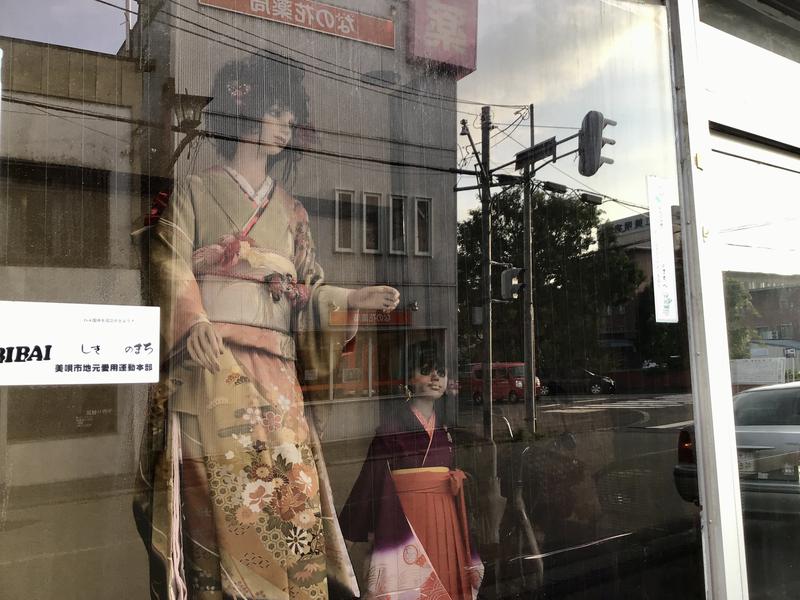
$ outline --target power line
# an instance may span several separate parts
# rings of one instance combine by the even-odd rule
[[[313,55],[273,40],[264,40],[278,47],[288,51],[351,73],[357,76],[359,82],[363,82],[364,77],[371,79],[376,86],[387,83],[377,77]],[[215,17],[211,14],[192,7],[175,0],[168,0],[172,3],[205,18],[209,19],[256,38],[261,39],[254,33]],[[412,90],[421,96],[439,100],[456,101],[466,104],[481,106],[487,103],[465,99],[460,99],[440,94],[436,94],[417,88],[410,87],[405,89]],[[500,108],[520,108],[524,105],[504,104],[493,104]],[[310,63],[302,63],[307,65]]]
[[[551,166],[560,173],[575,182],[584,187],[589,191],[593,192],[612,202],[631,208],[634,208],[640,210],[649,211],[649,207],[616,199],[618,198],[611,197],[599,191],[594,188],[570,175],[558,167],[551,163],[546,166]]]
[[[388,92],[372,91],[400,99],[406,98],[396,95],[398,91],[402,94],[419,96],[442,101],[475,105],[488,105],[499,108],[526,108],[526,105],[508,104],[494,104],[433,93],[409,86],[397,90],[379,78],[301,51],[273,40],[264,40],[256,34],[175,0],[168,0],[172,3],[204,18],[220,23],[237,31],[295,53],[352,73],[359,77],[349,76],[279,54],[219,32],[184,17],[179,16],[165,10],[161,10],[164,14],[209,32],[216,33],[230,40],[243,43],[253,49],[272,55],[268,59],[290,67],[295,67],[289,60],[309,68],[318,73],[327,73],[333,76],[327,78],[340,82],[336,77],[344,77],[360,84],[366,84],[387,90]],[[214,42],[221,43],[214,39],[167,22],[153,18],[156,22],[202,38]],[[426,106],[447,110],[476,117],[480,114],[435,105],[420,103]],[[537,128],[576,130],[575,126],[537,124]],[[139,14],[105,0],[94,0],[97,2],[128,13]],[[251,52],[241,47],[223,43],[228,47],[246,52],[252,55],[262,56],[256,52]],[[365,77],[374,81],[365,81]]]
[[[297,151],[304,154],[323,156],[344,160],[349,160],[402,168],[412,168],[435,172],[451,174],[459,174],[459,169],[451,167],[439,167],[423,164],[355,155],[351,155],[317,149],[296,147],[288,144],[284,149]],[[9,97],[4,94],[2,98],[7,101],[40,108],[51,109],[84,116],[90,116],[100,119],[133,124],[145,127],[161,129],[162,125],[139,119],[96,113],[79,109],[50,105],[43,103]],[[265,143],[258,141],[244,140],[237,137],[204,130],[198,130],[199,135],[213,139],[261,145]],[[172,131],[180,131],[173,127]]]
[[[363,79],[332,71],[325,68],[289,58],[205,26],[190,19],[176,15],[162,8],[161,12],[170,17],[216,35],[217,37],[211,37],[175,24],[154,18],[153,21],[197,37],[240,51],[296,69],[306,67],[313,73],[339,83],[348,83],[348,80],[353,81],[360,87],[367,85],[373,86],[372,91],[400,100],[405,100],[407,96],[425,96],[411,88],[396,88],[376,82],[364,81]],[[431,104],[419,101],[419,105],[457,113],[475,116],[475,113],[460,110],[443,105]],[[115,8],[123,12],[135,13],[105,0],[94,0],[95,2]],[[427,97],[447,102],[457,103],[457,98],[429,95]],[[219,37],[233,40],[234,44],[221,41]],[[244,45],[255,50],[247,50]]]

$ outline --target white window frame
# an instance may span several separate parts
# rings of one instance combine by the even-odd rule
[[[336,188],[335,193],[335,214],[334,212],[335,232],[334,247],[336,252],[349,253],[355,253],[355,248],[354,237],[353,233],[355,229],[356,197],[354,190]],[[340,242],[342,241],[340,235],[340,207],[341,197],[347,193],[350,197],[351,210],[350,217],[350,234],[349,247],[342,246]]]
[[[393,255],[407,255],[408,237],[406,224],[407,218],[406,211],[406,207],[408,200],[408,196],[400,194],[391,194],[389,204],[389,253]],[[398,199],[403,201],[403,246],[402,250],[396,250],[394,246],[394,203]]]
[[[381,254],[384,242],[383,228],[381,222],[381,217],[380,212],[383,206],[383,194],[375,192],[362,192],[362,252],[366,254]],[[368,204],[367,199],[368,196],[377,198],[378,218],[377,224],[378,232],[378,240],[376,249],[367,248],[367,208]]]
[[[418,196],[420,197],[415,197],[413,218],[414,222],[414,241],[415,255],[431,257],[433,254],[433,235],[434,231],[433,224],[433,202],[431,197]],[[428,251],[421,251],[419,247],[419,242],[420,238],[419,223],[417,211],[420,203],[428,203]]]

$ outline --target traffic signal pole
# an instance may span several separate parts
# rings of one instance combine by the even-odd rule
[[[533,211],[532,176],[532,168],[529,164],[524,167],[523,175],[524,195],[523,218],[524,240],[524,266],[523,313],[525,379],[525,418],[528,429],[533,435],[536,431],[535,382],[536,373],[535,366],[536,361],[535,342],[534,288],[534,252],[532,215]],[[535,146],[534,119],[534,106],[530,103],[529,108],[530,147]]]
[[[482,390],[483,406],[483,432],[486,439],[493,440],[493,413],[492,378],[493,346],[492,333],[492,280],[491,275],[492,253],[492,227],[490,206],[491,202],[490,145],[491,117],[490,106],[483,106],[481,110],[481,172],[480,176],[482,219],[482,264],[483,340]],[[496,477],[496,461],[492,461],[493,477]]]

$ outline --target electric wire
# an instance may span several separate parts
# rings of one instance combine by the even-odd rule
[[[178,0],[168,0],[173,4],[181,7],[197,15],[227,26],[237,31],[270,43],[285,50],[354,74],[361,83],[365,77],[373,80],[376,85],[385,85],[386,82],[378,77],[348,67],[302,51],[274,40],[264,40],[254,33],[215,17],[210,13],[205,12],[182,3]],[[473,100],[461,99],[441,94],[436,94],[417,88],[409,87],[405,89],[415,92],[418,96],[447,101],[456,101],[466,104],[482,106],[488,103]],[[524,105],[508,104],[493,104],[492,106],[503,108],[519,108]],[[310,63],[302,63],[306,66]]]
[[[318,149],[288,145],[284,148],[312,155],[326,156],[342,160],[347,160],[371,163],[400,168],[411,168],[440,173],[457,174],[458,169],[451,167],[438,167],[419,163],[415,163],[364,156],[346,154]],[[136,119],[111,115],[105,115],[79,109],[63,107],[10,97],[3,94],[3,100],[41,108],[52,109],[79,115],[89,116],[112,121],[136,124],[143,127],[162,129],[162,124],[153,123],[140,119]],[[198,129],[198,134],[208,138],[242,143],[261,144],[257,141],[244,140],[237,137]]]
[[[379,78],[374,81],[366,81],[362,78],[350,76],[330,70],[325,68],[289,58],[205,26],[188,18],[179,16],[161,8],[161,13],[167,16],[218,36],[214,38],[178,25],[174,23],[169,23],[154,17],[152,21],[183,32],[254,56],[273,61],[291,68],[302,68],[307,67],[309,71],[327,79],[341,83],[355,82],[359,88],[365,85],[374,86],[371,91],[401,100],[406,100],[408,96],[428,97],[441,101],[457,103],[459,99],[443,96],[427,95],[417,92],[412,88],[397,88],[390,85],[381,84]],[[443,105],[430,104],[418,101],[420,105],[456,113],[480,116],[475,113],[460,110]],[[100,4],[115,8],[124,12],[134,12],[105,0],[93,0]],[[231,40],[236,43],[228,43],[221,41],[219,37]],[[245,46],[254,49],[249,51]]]

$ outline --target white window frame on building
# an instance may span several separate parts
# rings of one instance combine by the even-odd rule
[[[354,237],[353,233],[355,228],[355,191],[347,189],[340,189],[336,188],[335,193],[335,251],[351,253],[355,252]],[[349,240],[342,240],[342,229],[340,225],[342,220],[341,214],[342,196],[349,195],[350,212],[349,235]],[[343,245],[342,241],[348,241],[347,245]]]
[[[383,194],[366,191],[362,193],[362,252],[366,254],[381,254],[383,247],[383,228],[381,225],[381,213],[383,201]],[[368,216],[368,207],[373,206],[376,210],[376,216],[375,225],[377,233],[377,248],[372,248],[368,247],[368,237],[367,233],[369,221]]]
[[[433,248],[433,220],[432,197],[415,197],[414,204],[414,233],[415,255],[420,256],[432,256]],[[427,244],[428,248],[427,251],[420,249],[421,232],[420,230],[419,207],[422,204],[426,204],[428,208],[427,217]]]
[[[407,239],[406,214],[406,204],[408,200],[407,196],[399,194],[393,194],[390,196],[389,211],[389,252],[393,255],[407,255]],[[394,225],[395,201],[402,201],[402,249],[395,249],[395,230]]]

